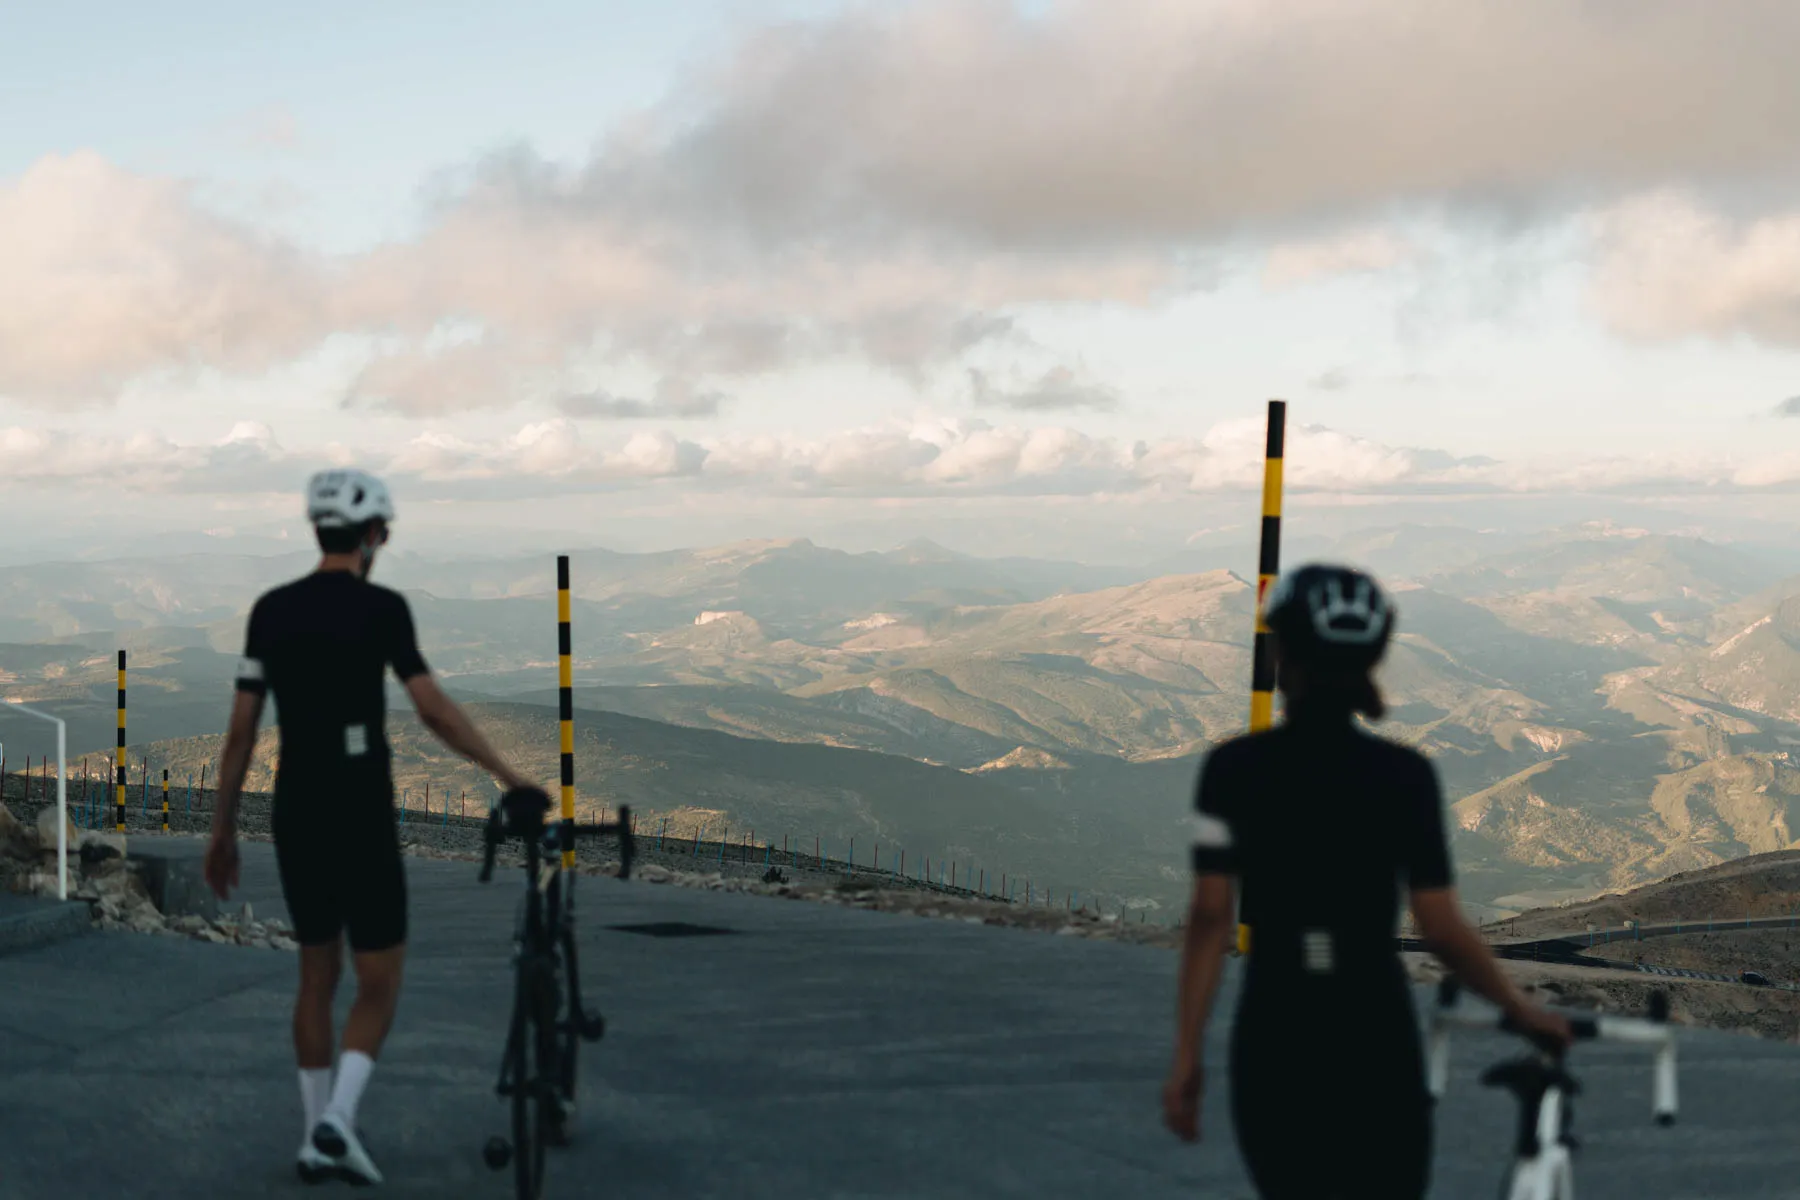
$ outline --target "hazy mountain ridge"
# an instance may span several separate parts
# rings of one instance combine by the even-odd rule
[[[925,857],[1033,880],[1038,888],[1072,889],[1115,905],[1163,907],[1180,901],[1185,850],[1180,828],[1193,764],[1185,770],[1135,778],[1128,804],[1109,813],[1105,805],[1126,765],[1097,762],[1104,780],[1045,788],[1013,785],[1020,770],[963,771],[855,749],[742,738],[592,710],[577,710],[575,751],[578,812],[584,820],[600,809],[632,805],[642,834],[692,837],[698,828],[711,840],[725,833],[812,848],[816,836],[832,855],[845,855],[854,837],[860,862],[881,850],[885,864],[902,848],[915,868]],[[436,742],[409,713],[389,717],[395,783],[416,822],[450,809],[483,812],[496,794],[492,780]],[[553,706],[477,703],[469,711],[524,772],[552,784],[559,772],[560,730]],[[152,781],[167,767],[178,790],[202,769],[216,770],[219,734],[130,747],[133,803],[144,761]],[[247,782],[253,791],[271,788],[278,759],[275,730],[261,731]],[[1057,774],[1079,774],[1078,765]]]
[[[848,555],[795,540],[659,554],[577,556],[576,671],[583,709],[656,724],[628,726],[650,743],[700,733],[895,756],[997,779],[1023,820],[1075,820],[1117,860],[1121,896],[1163,888],[1198,752],[1241,729],[1247,704],[1252,587],[1226,570],[1045,591],[1081,572],[1065,564],[987,564],[919,543],[882,555]],[[1587,528],[1532,539],[1426,530],[1370,531],[1361,540],[1394,560],[1448,554],[1447,566],[1394,580],[1400,631],[1382,678],[1394,710],[1384,733],[1424,748],[1444,778],[1466,887],[1475,898],[1629,884],[1661,873],[1788,844],[1793,826],[1785,746],[1800,744],[1800,580],[1780,581],[1764,559],[1694,540]],[[229,570],[216,563],[197,577],[195,599],[157,584],[157,604],[191,625],[66,636],[60,644],[0,646],[0,686],[70,716],[72,746],[111,745],[113,643],[132,646],[132,742],[215,732],[223,720],[243,617],[211,616]],[[467,700],[554,702],[554,604],[545,560],[397,561],[387,583],[424,582],[449,594],[409,591],[427,658]],[[782,812],[752,778],[685,751],[662,758],[664,784],[639,792],[642,803],[743,814]],[[544,741],[545,709],[504,718],[521,747]],[[739,739],[701,737],[688,744],[739,757],[752,754]],[[421,745],[416,768],[451,783],[456,771]],[[117,564],[78,564],[104,580]]]

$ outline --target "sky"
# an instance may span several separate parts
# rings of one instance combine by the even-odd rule
[[[201,546],[265,547],[301,536],[299,487],[312,469],[355,463],[387,476],[414,546],[605,544],[631,549],[801,535],[863,549],[926,536],[972,552],[1100,558],[1154,555],[1254,522],[1264,401],[1290,401],[1288,480],[1295,517],[1317,521],[1641,519],[1728,537],[1799,528],[1800,93],[1783,50],[1800,38],[1800,7],[1771,0],[1353,0],[920,0],[856,3],[687,0],[672,3],[68,4],[12,12],[0,51],[0,506],[0,560]]]

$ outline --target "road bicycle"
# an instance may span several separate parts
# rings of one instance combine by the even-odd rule
[[[1482,1084],[1511,1092],[1519,1106],[1512,1162],[1502,1183],[1502,1200],[1574,1200],[1573,1154],[1578,1145],[1572,1133],[1572,1098],[1580,1092],[1579,1085],[1566,1069],[1562,1048],[1534,1044],[1531,1053],[1490,1066],[1481,1077]],[[1668,1023],[1668,996],[1660,991],[1651,995],[1648,1019],[1589,1014],[1570,1017],[1576,1040],[1605,1040],[1645,1044],[1655,1047],[1652,1096],[1653,1116],[1658,1125],[1672,1125],[1677,1114],[1677,1068],[1675,1039]],[[1504,1017],[1455,1009],[1460,988],[1453,978],[1440,982],[1428,1038],[1428,1085],[1434,1102],[1442,1097],[1447,1085],[1450,1030],[1455,1026],[1520,1033]]]
[[[489,813],[480,882],[491,881],[498,846],[514,836],[524,842],[526,886],[515,928],[513,959],[515,981],[513,1005],[497,1089],[498,1095],[511,1101],[511,1137],[492,1136],[483,1149],[486,1165],[497,1171],[513,1165],[518,1200],[539,1200],[543,1189],[546,1146],[567,1144],[574,1112],[579,1045],[599,1040],[605,1032],[605,1018],[582,1002],[577,957],[573,873],[561,869],[568,836],[619,835],[621,880],[628,877],[634,854],[629,807],[620,808],[617,822],[584,825],[544,819],[550,802],[543,792],[525,788],[509,794]]]

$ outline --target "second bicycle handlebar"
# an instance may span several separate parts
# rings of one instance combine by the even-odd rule
[[[1665,992],[1652,994],[1649,1019],[1590,1014],[1570,1016],[1570,1024],[1576,1040],[1601,1040],[1644,1044],[1656,1047],[1653,1072],[1653,1115],[1658,1124],[1672,1125],[1678,1111],[1676,1041],[1668,1020],[1668,1001]],[[1445,980],[1439,986],[1428,1038],[1428,1088],[1433,1099],[1442,1097],[1448,1081],[1449,1032],[1454,1027],[1521,1032],[1506,1019],[1493,1014],[1457,1011],[1455,1006],[1459,990],[1454,980]]]
[[[560,835],[566,830],[576,837],[618,835],[620,846],[620,879],[627,879],[635,856],[635,841],[631,828],[631,809],[621,805],[616,821],[582,824],[555,819],[545,820],[547,813],[509,805],[503,802],[492,807],[484,832],[484,858],[478,878],[483,884],[491,880],[498,847],[504,841],[516,836],[529,842],[540,841],[545,851],[561,851]]]

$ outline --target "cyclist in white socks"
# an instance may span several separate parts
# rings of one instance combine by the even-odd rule
[[[451,748],[490,771],[508,789],[527,786],[433,680],[417,648],[410,611],[399,593],[366,582],[377,548],[385,544],[394,509],[384,485],[361,471],[326,471],[313,477],[307,491],[308,511],[324,556],[315,572],[262,596],[252,609],[230,725],[221,755],[218,800],[205,865],[207,881],[223,899],[238,882],[236,811],[266,693],[274,693],[281,739],[272,824],[282,887],[300,949],[300,981],[292,1025],[306,1125],[296,1169],[307,1183],[338,1177],[366,1185],[383,1180],[356,1129],[357,1107],[394,1016],[401,979],[407,929],[406,885],[396,826],[385,717],[384,671],[390,666],[406,688],[423,723]],[[332,1005],[347,939],[359,984],[332,1079]]]

